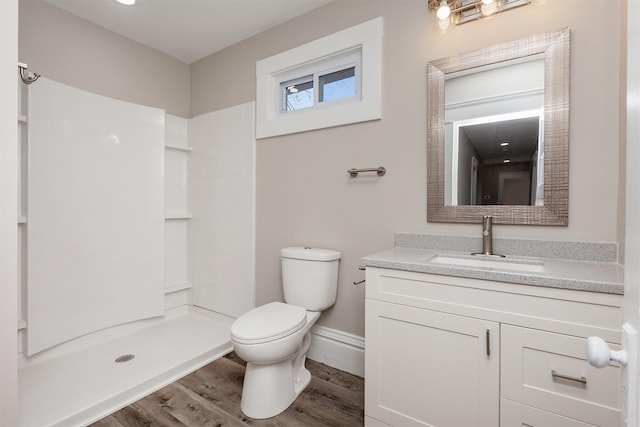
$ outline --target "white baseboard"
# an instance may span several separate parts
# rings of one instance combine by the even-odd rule
[[[337,330],[317,325],[311,328],[311,346],[307,355],[309,359],[316,361],[364,378],[364,354],[365,342],[364,337],[358,336]]]

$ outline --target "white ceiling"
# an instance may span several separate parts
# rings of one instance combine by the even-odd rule
[[[44,0],[44,1],[142,44],[154,48],[189,64],[222,49],[325,4],[333,0],[137,0],[134,6],[124,6],[113,0]]]

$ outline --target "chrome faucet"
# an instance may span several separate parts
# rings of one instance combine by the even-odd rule
[[[492,216],[484,215],[482,223],[483,229],[482,234],[483,238],[482,253],[474,253],[471,255],[479,255],[501,257],[505,255],[493,254],[492,247]]]
[[[483,216],[483,220],[482,225],[483,229],[482,233],[483,239],[482,254],[487,255],[493,255],[492,250],[492,216]]]

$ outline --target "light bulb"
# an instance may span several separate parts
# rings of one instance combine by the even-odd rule
[[[450,8],[446,0],[442,0],[439,7],[437,11],[437,15],[438,19],[443,20],[447,19],[449,17],[450,13]]]
[[[122,4],[125,5],[134,5],[136,0],[116,0],[117,2]]]
[[[496,2],[485,3],[485,1],[483,0],[483,3],[480,8],[481,12],[482,15],[486,17],[491,15],[498,11],[498,7]]]
[[[494,3],[495,0],[482,0],[482,3],[486,5],[490,5],[488,4]]]
[[[438,19],[438,27],[441,33],[447,33],[451,26],[451,19],[447,18],[448,19]]]

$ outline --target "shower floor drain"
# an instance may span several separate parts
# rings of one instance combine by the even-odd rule
[[[135,358],[135,355],[131,354],[127,354],[117,357],[115,360],[116,363],[123,363],[128,362]]]

